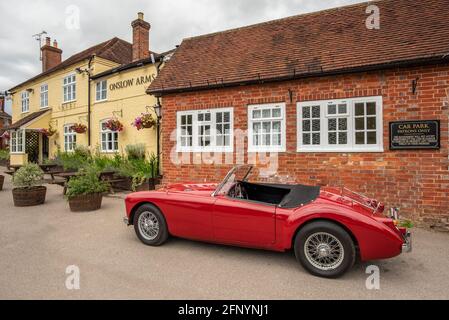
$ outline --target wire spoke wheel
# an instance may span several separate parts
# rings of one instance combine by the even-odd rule
[[[325,271],[334,270],[341,266],[342,262],[343,264],[345,254],[343,246],[339,239],[332,235],[328,233],[324,232],[319,232],[313,234],[306,239],[304,246],[304,251],[307,261],[312,265],[320,270]]]
[[[158,237],[160,228],[159,221],[155,214],[151,212],[148,211],[144,211],[140,216],[138,220],[138,224],[139,230],[141,234],[145,239],[150,241],[154,240]]]

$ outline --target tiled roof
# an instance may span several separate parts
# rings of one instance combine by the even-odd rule
[[[380,0],[301,15],[222,32],[186,39],[182,43],[171,59],[148,89],[149,93],[160,94],[184,90],[194,90],[262,81],[272,81],[345,72],[375,69],[415,62],[434,61],[449,61],[449,0]],[[368,5],[377,5],[380,10],[380,30],[369,30],[366,26],[366,21],[369,16],[366,12]]]
[[[5,129],[11,130],[15,130],[20,128],[24,125],[36,119],[47,112],[51,111],[47,109],[48,110],[42,110],[31,114],[23,118],[12,124],[8,127]]]
[[[132,44],[116,37],[89,48],[74,55],[63,61],[58,65],[20,84],[9,90],[12,91],[16,88],[53,72],[57,71],[84,60],[89,59],[93,55],[115,62],[121,65],[123,64],[127,64],[132,62]]]
[[[1,111],[0,112],[0,118],[4,118],[9,119],[11,118],[11,114],[10,116],[8,113]]]

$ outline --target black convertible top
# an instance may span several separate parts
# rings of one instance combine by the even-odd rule
[[[244,184],[248,191],[255,190],[258,201],[270,203],[274,203],[283,208],[296,208],[307,204],[317,199],[320,193],[321,189],[318,185],[318,187],[302,185],[267,184],[250,183],[246,182],[240,182]],[[282,191],[277,193],[275,190]]]
[[[305,205],[317,199],[320,193],[321,188],[319,186],[315,187],[314,186],[298,185],[290,186],[290,193],[286,195],[286,196],[282,201],[279,206],[283,208],[295,208],[300,206]]]

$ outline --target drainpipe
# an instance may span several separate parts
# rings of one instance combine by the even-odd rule
[[[88,116],[87,114],[88,120],[88,147],[92,146],[91,145],[91,71],[90,71],[93,59],[94,59],[94,56],[91,56],[90,60],[89,58],[88,69],[88,73],[87,71],[88,79]]]

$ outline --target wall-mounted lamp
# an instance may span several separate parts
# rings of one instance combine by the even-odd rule
[[[32,94],[33,92],[34,94],[34,89],[30,88],[26,89],[27,92]]]

